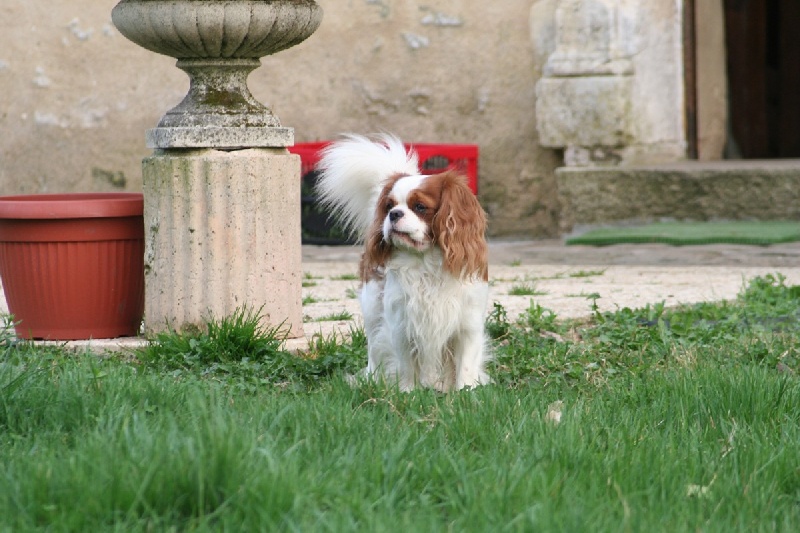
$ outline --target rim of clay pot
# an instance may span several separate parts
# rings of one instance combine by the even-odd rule
[[[76,218],[124,217],[143,215],[143,193],[63,193],[61,194],[47,194],[0,196],[0,219],[43,219]]]

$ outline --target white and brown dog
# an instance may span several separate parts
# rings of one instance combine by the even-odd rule
[[[361,281],[360,300],[368,343],[367,376],[381,376],[407,390],[419,385],[445,391],[489,383],[485,368],[488,355],[484,324],[488,293],[488,265],[485,235],[486,216],[463,176],[452,171],[431,175],[421,175],[416,152],[407,153],[400,139],[387,135],[372,139],[351,135],[326,147],[317,168],[321,173],[316,190],[322,205],[332,210],[337,218],[365,247],[360,266]]]

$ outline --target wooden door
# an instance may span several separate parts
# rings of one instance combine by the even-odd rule
[[[800,157],[800,0],[725,0],[726,40],[730,106],[731,133],[741,156],[745,158],[775,158]]]

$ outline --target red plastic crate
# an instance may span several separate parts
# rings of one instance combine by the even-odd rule
[[[449,170],[457,170],[467,175],[469,188],[477,195],[478,189],[478,145],[428,144],[405,144],[406,150],[414,150],[418,153],[422,174],[434,174]],[[288,148],[291,153],[300,155],[302,167],[301,176],[313,171],[320,158],[319,152],[332,141],[324,141],[322,142],[300,143]]]

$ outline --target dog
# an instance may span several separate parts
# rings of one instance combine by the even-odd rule
[[[317,199],[364,248],[359,267],[361,284],[359,297],[368,345],[368,364],[363,373],[370,378],[384,378],[406,392],[418,386],[447,391],[473,387],[491,382],[485,368],[489,355],[484,323],[488,297],[488,253],[485,235],[487,220],[485,212],[468,186],[466,177],[453,170],[431,175],[421,174],[417,154],[412,150],[407,153],[403,143],[394,135],[384,134],[376,137],[349,135],[324,147],[317,168],[320,174],[316,187]]]

